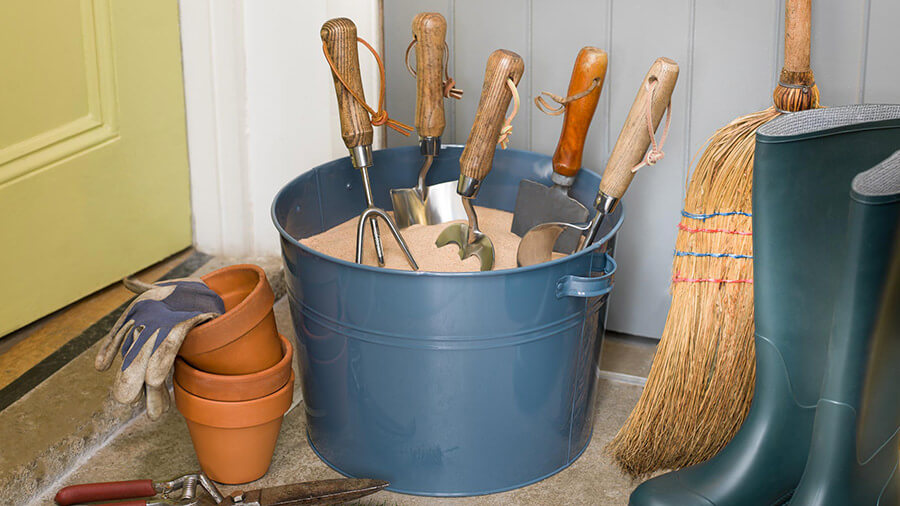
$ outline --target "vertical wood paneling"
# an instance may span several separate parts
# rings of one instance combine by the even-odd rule
[[[666,158],[655,166],[643,168],[636,176],[623,201],[626,207],[626,217],[617,242],[617,256],[631,260],[619,263],[609,317],[610,328],[647,336],[659,336],[663,327],[670,300],[669,287],[672,251],[682,197],[683,169],[689,159],[685,151],[688,98],[690,94],[690,82],[685,64],[689,57],[690,33],[686,28],[691,24],[691,2],[683,1],[657,0],[637,2],[619,0],[614,2],[612,10],[612,45],[610,51],[609,80],[608,92],[611,100],[609,138],[612,146],[631,107],[639,86],[649,67],[657,57],[666,56],[681,64],[681,72],[672,99],[674,116],[665,149]]]
[[[682,71],[673,98],[674,119],[665,148],[666,158],[656,166],[642,169],[626,197],[627,217],[619,237],[617,256],[629,260],[620,262],[609,320],[610,329],[658,338],[662,330],[670,301],[669,287],[672,254],[690,161],[709,135],[734,118],[769,106],[783,58],[783,0],[749,2],[697,0],[503,0],[488,2],[473,0],[385,0],[385,42],[388,46],[389,98],[392,112],[402,119],[414,118],[414,85],[402,65],[402,53],[409,39],[409,23],[415,13],[425,10],[441,11],[448,19],[455,76],[467,95],[456,104],[455,128],[450,115],[444,141],[463,143],[468,136],[481,87],[485,61],[491,50],[502,47],[516,51],[525,58],[526,70],[520,88],[523,105],[515,124],[512,146],[552,155],[561,127],[561,119],[537,112],[530,100],[543,89],[564,95],[576,53],[584,45],[594,45],[609,51],[609,66],[601,101],[587,140],[584,167],[601,172],[646,70],[657,56],[667,56],[679,62]],[[825,105],[866,102],[900,102],[900,63],[896,56],[900,35],[895,26],[900,16],[900,3],[896,0],[815,0],[813,7],[812,63]]]
[[[531,62],[533,90],[532,97],[545,90],[565,97],[575,58],[583,46],[595,46],[608,52],[609,18],[609,5],[612,0],[561,0],[552,2],[540,1],[534,2],[532,15],[533,25]],[[535,109],[532,100],[526,104],[532,111],[532,125],[531,150],[549,155],[553,154],[561,131],[563,116],[549,116]],[[601,100],[595,114],[595,119],[588,133],[583,161],[584,166],[600,172],[607,154],[604,141],[607,135],[605,118],[609,104],[608,100]],[[554,28],[558,22],[565,20],[565,30]],[[608,78],[601,93],[607,93]]]
[[[457,22],[455,44],[455,77],[461,88],[465,89],[465,97],[455,105],[456,113],[455,138],[458,143],[465,143],[475,116],[483,81],[486,62],[489,54],[496,49],[508,49],[521,55],[525,62],[525,72],[519,84],[519,90],[523,103],[514,122],[510,148],[529,149],[531,108],[528,104],[533,73],[530,50],[530,14],[527,2],[520,0],[497,0],[488,2],[475,0],[456,0],[454,17]]]
[[[896,25],[900,17],[900,3],[896,0],[871,0],[871,8],[869,18],[869,27],[867,51],[867,57],[864,80],[864,95],[862,99],[870,103],[900,103],[900,59],[897,54],[900,49],[900,31]]]
[[[820,92],[820,101],[824,106],[856,103],[859,99],[859,92],[862,81],[860,74],[863,66],[860,60],[866,38],[864,33],[866,0],[817,0],[813,2],[812,19],[812,66]]]

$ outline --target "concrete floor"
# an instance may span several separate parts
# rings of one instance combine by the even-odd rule
[[[160,421],[152,422],[132,407],[118,406],[106,397],[113,372],[97,373],[92,367],[95,345],[21,399],[0,413],[0,431],[5,441],[0,463],[0,494],[5,499],[35,497],[31,504],[53,504],[52,497],[61,486],[78,483],[146,478],[162,480],[199,469],[183,419],[173,407]],[[603,449],[624,421],[641,393],[641,376],[646,377],[655,347],[651,343],[611,337],[604,344],[593,440],[584,454],[569,468],[534,485],[504,493],[470,498],[440,499],[418,497],[382,492],[363,500],[362,504],[565,504],[624,505],[637,482],[622,474]],[[340,476],[315,457],[306,440],[303,406],[299,405],[286,415],[271,468],[260,482],[240,486],[245,489]],[[276,305],[276,318],[280,330],[287,336],[293,335],[286,301],[283,297]],[[77,427],[71,428],[60,417],[59,405],[74,404],[68,409],[84,411]],[[198,272],[206,272],[229,262],[216,258]],[[297,386],[295,400],[302,403]]]

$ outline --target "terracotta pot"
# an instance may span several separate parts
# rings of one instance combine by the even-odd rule
[[[258,265],[242,264],[223,268],[201,277],[209,287],[223,298],[226,310],[224,314],[195,328],[188,333],[178,353],[182,358],[197,369],[216,374],[250,374],[267,369],[279,362],[283,355],[273,313],[274,295],[263,271]]]
[[[218,482],[228,484],[246,483],[261,478],[266,472],[271,462],[284,414],[290,406],[293,398],[293,373],[288,382],[276,392],[264,397],[247,401],[228,402],[205,399],[189,393],[175,381],[174,386],[176,406],[185,419],[200,466],[209,477]]]
[[[288,340],[284,336],[280,336],[282,344],[282,358],[276,365],[259,372],[242,375],[231,375],[213,374],[199,370],[189,364],[180,357],[176,359],[174,377],[181,387],[194,395],[211,400],[226,401],[239,401],[250,400],[266,396],[280,389],[290,378],[292,371],[293,348]]]

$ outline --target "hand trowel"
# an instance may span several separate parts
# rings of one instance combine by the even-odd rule
[[[565,104],[565,112],[562,129],[552,160],[553,172],[551,176],[552,186],[548,187],[538,182],[524,179],[520,182],[511,229],[513,233],[522,236],[536,225],[551,222],[569,222],[574,223],[587,221],[589,212],[587,208],[568,194],[581,166],[586,136],[598,103],[607,68],[608,59],[606,51],[589,46],[581,49],[576,58],[567,93],[571,97],[582,96]],[[570,253],[578,246],[580,234],[574,230],[565,230],[555,244],[555,251]]]
[[[412,27],[416,56],[416,115],[415,124],[419,139],[420,151],[424,159],[418,175],[416,186],[412,188],[392,189],[391,194],[395,219],[398,226],[402,229],[414,224],[435,224],[466,219],[465,209],[455,193],[456,181],[450,181],[426,187],[425,180],[434,158],[438,156],[441,148],[441,136],[445,127],[445,120],[443,103],[444,89],[445,38],[447,27],[445,18],[440,13],[420,13],[413,18]],[[460,98],[461,90],[451,96]]]
[[[505,113],[513,96],[511,87],[517,85],[524,71],[524,63],[521,57],[514,52],[500,49],[491,53],[487,62],[482,92],[471,131],[459,161],[460,175],[457,186],[457,192],[465,209],[468,219],[468,223],[453,223],[443,230],[436,241],[437,248],[452,243],[459,246],[460,260],[474,255],[480,259],[480,271],[492,270],[494,261],[494,249],[490,238],[480,231],[472,201],[477,195],[483,180],[491,170],[496,147],[500,137]]]
[[[678,64],[667,58],[658,58],[653,64],[642,82],[604,171],[594,204],[597,211],[589,223],[554,222],[537,225],[525,234],[517,250],[517,261],[519,266],[532,265],[550,260],[557,240],[564,231],[576,231],[579,241],[575,251],[580,251],[594,242],[605,217],[613,212],[628,188],[638,168],[643,165],[655,163],[656,159],[649,156],[654,151],[648,152],[652,141],[656,147],[653,135],[671,103],[671,95],[675,86],[679,70]],[[661,158],[661,151],[655,154]]]

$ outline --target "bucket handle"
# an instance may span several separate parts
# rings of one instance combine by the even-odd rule
[[[587,298],[605,295],[612,291],[616,264],[612,256],[604,252],[604,272],[601,276],[593,277],[589,277],[570,275],[562,276],[558,281],[556,287],[556,294],[557,298],[561,298],[569,296]]]

